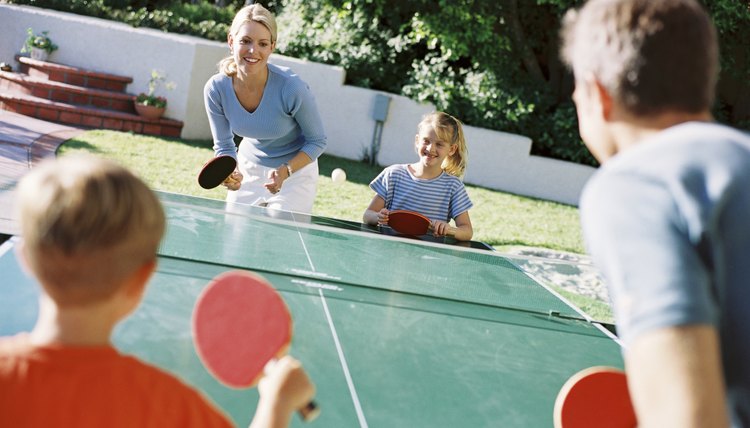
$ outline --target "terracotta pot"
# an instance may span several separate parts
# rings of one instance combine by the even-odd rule
[[[158,107],[141,104],[136,103],[135,108],[138,114],[143,117],[149,119],[159,119],[163,114],[165,110],[165,107]]]

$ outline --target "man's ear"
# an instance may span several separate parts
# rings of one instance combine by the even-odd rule
[[[597,80],[593,78],[593,88],[595,91],[595,93],[598,98],[601,109],[602,118],[606,121],[612,120],[613,112],[613,101],[612,97],[604,86]]]

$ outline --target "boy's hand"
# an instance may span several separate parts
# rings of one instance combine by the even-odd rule
[[[260,381],[258,385],[260,396],[260,404],[267,405],[276,415],[289,415],[296,410],[303,408],[311,401],[315,393],[315,387],[310,380],[299,361],[292,357],[287,355],[276,361],[269,362],[264,369],[265,375]]]

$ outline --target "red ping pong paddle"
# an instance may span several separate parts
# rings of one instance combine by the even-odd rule
[[[626,375],[623,371],[612,367],[597,366],[585,369],[572,376],[563,386],[557,396],[554,408],[554,428],[584,428],[593,427],[632,428],[637,426],[636,417],[628,391]]]
[[[228,155],[223,155],[215,157],[204,164],[198,176],[198,182],[201,187],[205,189],[211,189],[217,187],[229,177],[235,169],[237,163],[235,159]]]
[[[283,299],[269,283],[260,277],[245,271],[230,271],[219,275],[212,280],[198,297],[192,316],[192,327],[197,354],[209,372],[224,385],[234,388],[245,388],[255,386],[262,376],[265,365],[271,360],[283,356],[289,348],[292,337],[292,322],[290,313]],[[298,411],[305,422],[312,420],[320,413],[317,405],[311,401],[306,407]]]
[[[388,225],[393,229],[402,234],[415,236],[427,234],[431,227],[431,223],[430,219],[416,212],[405,210],[395,210],[388,213]],[[455,235],[456,228],[450,226],[447,234],[451,236]]]

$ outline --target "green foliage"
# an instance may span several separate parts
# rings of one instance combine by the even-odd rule
[[[9,3],[24,4],[50,9],[103,18],[122,22],[135,27],[148,27],[170,32],[193,35],[217,41],[225,41],[229,25],[237,10],[237,6],[241,6],[244,2],[223,8],[219,8],[205,0],[196,4],[179,2],[172,0],[148,0],[136,1],[114,0],[8,0]]]
[[[24,4],[49,9],[73,13],[82,15],[106,18],[110,9],[105,0],[6,0],[7,3]]]
[[[385,2],[381,0],[367,1],[350,1],[288,0],[283,2],[283,11],[276,17],[279,29],[278,51],[286,55],[308,59],[313,61],[339,65],[347,69],[347,82],[353,85],[400,93],[403,80],[410,68],[413,57],[412,52],[401,52],[390,45],[400,27],[407,23],[409,7],[414,2],[395,2],[388,14],[384,14],[382,6]]]
[[[175,16],[173,12],[168,10],[157,10],[151,11],[145,8],[135,9],[129,9],[118,11],[113,11],[112,18],[130,25],[134,27],[146,27],[160,29],[177,33],[188,33],[191,27],[191,23],[183,17]]]
[[[58,45],[54,44],[48,35],[48,31],[43,31],[39,34],[35,34],[32,28],[27,28],[27,38],[21,51],[22,53],[31,52],[34,48],[38,49],[42,49],[48,53],[51,53],[58,49]]]
[[[571,0],[525,2],[485,0],[427,1],[354,0],[348,1],[326,0],[286,0],[279,16],[280,36],[279,51],[287,55],[343,66],[347,71],[347,83],[402,94],[420,102],[427,102],[462,119],[466,124],[525,135],[533,138],[533,153],[595,165],[595,161],[582,144],[577,132],[576,116],[569,99],[572,88],[571,79],[560,64],[557,47],[557,30],[562,13],[575,2]],[[523,28],[544,28],[546,31],[524,32]]]
[[[167,90],[172,90],[175,86],[175,82],[166,82],[166,76],[162,74],[159,70],[152,70],[147,87],[148,87],[147,92],[140,92],[136,98],[136,103],[161,108],[165,108],[167,105],[167,100],[165,97],[156,95],[156,92],[160,86],[164,85]]]
[[[575,110],[570,98],[573,88],[572,77],[560,62],[558,33],[562,16],[568,9],[581,5],[581,0],[446,0],[401,2],[389,0],[286,0],[279,17],[284,39],[278,48],[287,55],[343,66],[347,71],[347,83],[399,93],[421,102],[427,102],[462,119],[466,124],[526,135],[534,141],[532,153],[591,165],[598,165],[582,143],[578,134]],[[722,71],[719,99],[715,111],[717,119],[738,127],[747,127],[750,120],[750,84],[746,78],[750,63],[750,10],[745,3],[732,0],[704,0],[717,25],[722,53]]]
[[[736,78],[747,79],[747,73],[750,68],[750,39],[748,32],[750,25],[750,5],[745,1],[707,0],[702,0],[711,14],[717,29],[721,46],[721,63],[724,74]]]
[[[748,70],[750,70],[750,5],[745,1],[711,0],[702,0],[711,14],[716,26],[720,42],[720,54],[721,72],[718,90],[718,99],[714,112],[717,119],[743,129],[750,130],[750,79],[748,79]]]
[[[577,118],[575,107],[572,101],[566,100],[548,108],[547,114],[539,115],[535,123],[528,125],[539,127],[538,137],[535,141],[535,152],[539,155],[566,160],[585,165],[598,166],[597,162],[585,146],[579,135]]]

